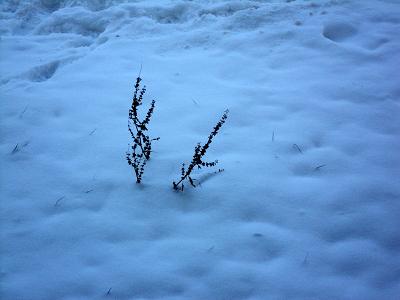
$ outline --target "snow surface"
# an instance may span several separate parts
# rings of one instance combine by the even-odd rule
[[[0,49],[1,269],[1,299],[338,299],[400,299],[400,139],[400,75],[400,2],[396,0],[378,0],[164,1],[50,0],[10,1],[0,3]],[[147,89],[143,110],[156,98],[156,107],[150,126],[151,135],[162,139],[153,144],[155,152],[146,167],[142,185],[138,185],[124,157],[130,141],[127,120],[134,84],[140,65]],[[196,142],[205,142],[210,131],[227,107],[231,113],[207,154],[207,160],[218,159],[225,172],[215,175],[208,168],[195,174],[203,183],[196,189],[188,187],[181,193],[172,191],[172,181],[179,179],[181,162],[190,162]]]

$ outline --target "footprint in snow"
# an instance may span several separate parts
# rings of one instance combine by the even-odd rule
[[[348,23],[340,22],[332,22],[325,25],[322,33],[324,37],[332,41],[337,42],[341,42],[346,40],[357,34],[357,29],[352,25]]]

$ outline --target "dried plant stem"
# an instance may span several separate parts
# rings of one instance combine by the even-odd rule
[[[152,101],[144,120],[140,122],[138,115],[138,108],[142,103],[144,95],[146,91],[146,87],[140,88],[141,77],[140,79],[140,73],[136,80],[134,93],[130,110],[129,108],[128,130],[133,140],[132,144],[130,146],[130,150],[127,151],[126,156],[129,165],[131,165],[134,169],[137,184],[141,182],[146,163],[149,159],[152,151],[151,142],[160,138],[155,138],[151,139],[146,133],[148,131],[147,126],[149,123],[155,107],[155,100]]]
[[[227,118],[229,110],[226,110],[208,137],[207,142],[202,147],[200,143],[196,145],[192,159],[192,160],[187,169],[185,169],[185,163],[182,164],[181,173],[181,179],[177,182],[173,181],[173,189],[178,190],[184,191],[184,181],[188,180],[193,187],[197,187],[194,182],[196,180],[191,177],[192,170],[196,167],[199,169],[202,167],[210,167],[214,166],[218,163],[218,159],[212,162],[204,162],[203,157],[206,153],[211,144],[213,139],[217,134],[220,129],[225,122]]]

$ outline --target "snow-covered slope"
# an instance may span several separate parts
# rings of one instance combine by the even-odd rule
[[[0,1],[0,113],[1,299],[371,299],[398,299],[400,292],[400,139],[399,105],[400,97],[400,2],[393,0],[374,0],[168,1],[35,0],[31,1]],[[137,185],[132,171],[124,159],[130,138],[127,129],[128,114],[135,80],[141,65],[143,82],[147,87],[143,108],[156,98],[156,107],[150,126],[151,135],[162,139],[154,142],[152,158],[146,167],[142,185]],[[207,154],[207,160],[218,159],[225,172],[216,174],[202,168],[194,177],[202,181],[201,187],[188,188],[182,193],[172,191],[172,181],[179,179],[181,163],[190,161],[196,142],[205,142],[210,131],[227,107],[231,113]]]

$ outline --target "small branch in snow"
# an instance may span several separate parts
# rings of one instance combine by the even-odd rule
[[[21,113],[20,112],[19,118],[22,118],[26,111],[27,111],[28,107],[27,105]]]
[[[303,153],[301,149],[297,144],[293,144],[293,148],[294,148],[299,151],[299,153],[303,154]]]
[[[197,106],[200,106],[196,100],[192,98],[192,102]]]
[[[11,153],[12,154],[13,154],[17,153],[20,149],[19,148],[19,144],[17,143],[13,149]]]
[[[58,206],[59,202],[63,200],[65,197],[66,196],[61,196],[63,197],[58,198],[54,204],[54,207]]]
[[[320,165],[314,168],[314,171],[318,171],[322,168],[326,166],[326,164],[322,164],[324,165]]]

